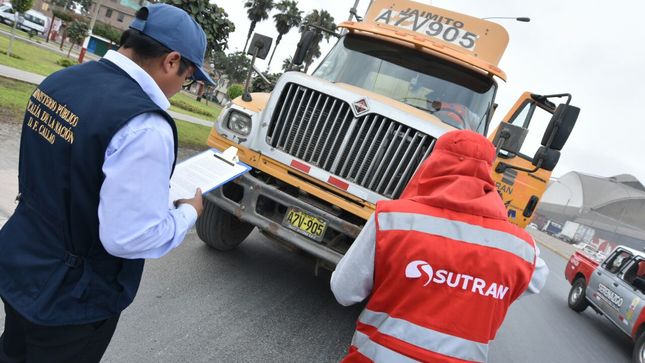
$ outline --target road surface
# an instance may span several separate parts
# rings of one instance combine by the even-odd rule
[[[207,362],[334,362],[340,359],[351,339],[354,321],[360,311],[359,307],[345,308],[336,304],[328,287],[329,273],[322,273],[316,278],[313,273],[313,263],[303,256],[292,253],[255,232],[235,252],[218,254],[201,243],[193,232],[179,249],[161,260],[149,261],[140,293],[132,307],[124,314],[115,338],[105,358],[105,362],[169,362],[184,361]],[[566,260],[545,248],[541,253],[552,271],[541,295],[525,297],[513,305],[495,342],[491,345],[490,362],[510,362],[537,363],[552,362],[585,363],[628,362],[631,351],[630,341],[604,318],[589,310],[579,315],[568,308],[566,302],[569,286],[562,274]]]

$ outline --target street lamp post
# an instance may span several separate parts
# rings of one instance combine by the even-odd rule
[[[103,0],[97,0],[95,3],[95,7],[89,26],[88,34],[83,43],[82,48],[79,54],[78,63],[82,63],[89,44],[90,38],[91,38],[94,25],[98,16],[98,13]]]

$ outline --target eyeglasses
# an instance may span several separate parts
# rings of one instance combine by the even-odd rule
[[[196,80],[194,77],[194,75],[191,75],[191,76],[185,79],[182,85],[183,88],[187,88],[191,86]]]

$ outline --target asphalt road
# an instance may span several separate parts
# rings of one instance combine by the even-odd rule
[[[132,306],[124,313],[115,337],[105,357],[104,362],[333,362],[340,359],[351,339],[354,321],[361,307],[345,308],[336,304],[328,287],[329,273],[321,273],[317,278],[313,273],[313,263],[303,255],[292,253],[255,232],[237,250],[230,253],[218,253],[204,246],[193,231],[179,249],[159,260],[148,261],[140,293]],[[632,343],[608,321],[591,310],[578,314],[569,309],[566,304],[569,285],[562,275],[566,261],[546,248],[541,253],[552,271],[542,294],[524,297],[513,305],[497,338],[491,345],[490,362],[521,362],[525,363],[564,362],[629,362]]]
[[[208,248],[199,240],[194,232],[190,232],[185,242],[177,249],[161,259],[148,261],[139,293],[133,304],[123,314],[114,338],[103,360],[108,362],[335,362],[341,358],[350,342],[355,320],[361,307],[344,308],[336,303],[328,287],[329,272],[322,272],[315,277],[313,262],[305,256],[291,252],[255,232],[237,250],[227,253],[218,253]],[[542,254],[551,270],[547,285],[540,295],[523,298],[513,305],[496,339],[491,345],[490,362],[504,363],[511,362],[535,363],[554,362],[629,362],[632,342],[608,321],[591,310],[578,314],[568,308],[565,301],[570,287],[562,275],[566,260],[543,247]],[[19,126],[0,122],[0,198],[0,225],[11,212],[15,195]],[[4,325],[4,314],[0,306],[0,330]]]
[[[545,363],[549,362],[584,363],[612,363],[627,362],[631,361],[632,344],[630,339],[604,317],[597,314],[590,308],[579,314],[568,308],[567,301],[570,285],[564,277],[565,259],[546,248],[541,247],[541,257],[545,260],[551,271],[544,289],[537,295],[523,297],[512,306],[495,340],[491,345],[490,362],[500,362]]]

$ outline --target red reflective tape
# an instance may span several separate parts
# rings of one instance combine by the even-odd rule
[[[301,162],[294,159],[294,160],[291,161],[290,165],[295,168],[306,173],[309,173],[311,166]]]
[[[332,176],[331,175],[328,179],[328,182],[333,185],[341,189],[346,190],[349,188],[349,184],[343,181]]]

